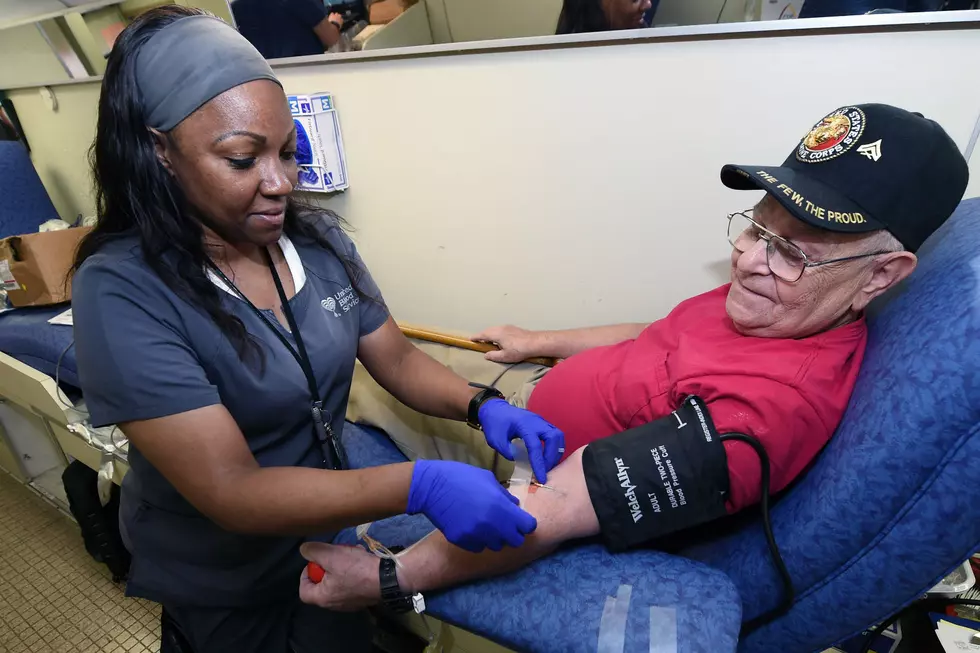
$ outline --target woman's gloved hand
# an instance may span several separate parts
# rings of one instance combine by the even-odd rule
[[[510,442],[518,437],[525,443],[534,477],[538,482],[545,483],[547,479],[547,471],[555,467],[564,453],[564,434],[557,428],[533,412],[518,408],[501,399],[490,399],[479,408],[479,420],[489,446],[509,460],[514,461]]]
[[[406,512],[410,514],[422,513],[444,534],[448,541],[468,551],[476,553],[486,548],[499,552],[506,545],[517,547],[523,544],[525,537],[536,529],[537,523],[534,517],[518,507],[518,499],[505,490],[489,471],[458,462],[419,459],[415,463]]]

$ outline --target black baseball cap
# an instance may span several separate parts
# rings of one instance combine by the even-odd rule
[[[838,108],[813,126],[781,166],[761,166],[725,165],[721,171],[721,180],[727,187],[738,190],[763,189],[795,217],[812,226],[836,232],[859,233],[885,229],[897,238],[908,251],[914,251],[947,220],[962,198],[969,179],[968,165],[953,141],[939,124],[918,114],[884,104],[865,104]]]

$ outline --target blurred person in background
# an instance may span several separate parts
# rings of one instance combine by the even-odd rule
[[[587,33],[613,30],[634,29],[649,27],[660,0],[564,0],[555,34]]]
[[[341,14],[328,12],[321,0],[233,0],[231,8],[240,33],[247,38],[266,59],[322,54],[340,40],[345,21]]]

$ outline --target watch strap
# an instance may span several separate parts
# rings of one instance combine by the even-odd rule
[[[412,610],[414,605],[412,596],[405,594],[398,584],[395,559],[390,558],[380,558],[379,576],[382,602],[384,606],[396,612],[407,612]]]
[[[468,405],[467,418],[467,424],[472,428],[478,430],[482,430],[482,426],[479,416],[479,411],[483,404],[492,399],[504,399],[504,395],[500,391],[493,387],[471,382],[468,386],[480,389],[480,391],[472,397]]]

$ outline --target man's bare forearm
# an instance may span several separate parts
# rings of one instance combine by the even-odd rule
[[[452,545],[438,532],[433,532],[400,558],[402,565],[397,571],[400,588],[409,593],[429,591],[457,585],[473,580],[505,574],[518,569],[552,552],[561,542],[548,542],[546,537],[536,534],[529,536],[519,549],[506,548],[499,552],[486,551],[479,554],[473,554]]]
[[[477,579],[508,573],[552,552],[564,541],[598,534],[598,522],[588,496],[581,465],[581,449],[549,474],[549,484],[555,491],[539,488],[528,494],[522,507],[538,519],[538,527],[519,548],[506,548],[499,552],[487,551],[477,554],[470,553],[449,543],[441,533],[434,532],[400,555],[399,583],[404,590],[414,592],[433,590]]]
[[[599,530],[598,522],[590,501],[583,473],[581,448],[549,474],[549,485],[554,491],[543,488],[528,493],[522,507],[537,518],[537,528],[519,548],[506,548],[498,552],[469,553],[448,543],[442,533],[435,531],[401,554],[396,572],[401,589],[411,593],[438,589],[472,580],[511,572],[551,552],[564,541],[595,535]],[[307,542],[300,549],[305,558],[320,565],[325,572],[319,579],[312,579],[305,571],[300,580],[300,597],[304,602],[334,610],[354,610],[376,604],[382,599],[378,580],[380,560],[359,547],[348,547]]]
[[[542,331],[536,332],[538,342],[534,356],[541,356],[559,358],[568,358],[576,354],[589,349],[616,344],[628,340],[635,339],[649,324],[629,323],[613,325],[553,331]]]

